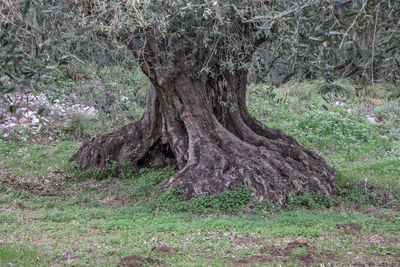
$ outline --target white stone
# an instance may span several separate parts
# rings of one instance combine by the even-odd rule
[[[16,114],[19,115],[21,113],[25,113],[27,110],[27,108],[19,108],[16,110]]]
[[[25,117],[23,117],[19,119],[18,122],[19,124],[23,124],[27,122],[29,120]]]
[[[344,106],[344,102],[340,101],[336,101],[335,104],[339,106]]]
[[[86,107],[82,110],[84,111],[83,113],[88,116],[93,116],[93,117],[97,115],[97,110],[95,108],[91,107]]]
[[[35,116],[33,117],[32,118],[32,125],[37,125],[39,123],[39,119]]]
[[[368,115],[366,116],[368,121],[373,124],[376,124],[377,123],[374,117]]]

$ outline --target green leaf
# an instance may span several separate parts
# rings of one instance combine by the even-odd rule
[[[344,32],[335,31],[331,31],[330,30],[329,35],[342,35],[343,33]]]

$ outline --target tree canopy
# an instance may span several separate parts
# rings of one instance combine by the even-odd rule
[[[219,1],[161,1],[141,0],[119,1],[67,1],[25,0],[20,2],[10,1],[3,1],[1,5],[1,76],[2,90],[6,89],[9,80],[34,81],[46,77],[46,67],[51,68],[70,60],[78,60],[96,61],[103,56],[112,55],[103,62],[117,61],[132,60],[117,42],[126,34],[135,32],[135,36],[145,42],[151,37],[157,45],[155,55],[160,60],[170,57],[175,53],[181,53],[184,46],[188,67],[196,69],[196,74],[205,76],[214,72],[213,65],[220,64],[223,70],[230,71],[240,68],[254,68],[258,59],[262,59],[267,55],[257,53],[251,65],[249,58],[261,43],[269,52],[268,57],[282,58],[291,69],[291,76],[296,75],[301,78],[313,78],[323,76],[329,79],[340,77],[349,77],[359,81],[372,82],[398,81],[400,65],[400,21],[398,15],[400,8],[398,1],[335,0],[267,1],[241,1],[237,0]],[[171,40],[179,40],[179,45],[171,46]],[[270,62],[264,68],[274,67]]]
[[[400,41],[399,18],[396,14],[400,11],[399,3],[395,1],[366,1],[362,0],[352,1],[323,1],[319,0],[307,1],[233,1],[126,1],[104,4],[96,10],[102,15],[97,14],[96,18],[101,20],[102,30],[118,34],[130,32],[136,32],[144,42],[151,36],[159,46],[156,54],[159,59],[168,57],[186,46],[185,56],[192,59],[190,64],[200,75],[213,72],[212,66],[219,63],[227,72],[239,68],[249,68],[248,58],[262,42],[270,44],[270,49],[275,49],[280,56],[287,58],[288,63],[313,77],[322,76],[333,78],[340,76],[350,76],[367,82],[382,81],[396,81],[399,74],[399,45]],[[176,39],[182,45],[173,47],[164,41]],[[106,25],[104,21],[111,22]]]

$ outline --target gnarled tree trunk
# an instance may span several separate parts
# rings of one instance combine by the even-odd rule
[[[177,57],[169,62],[145,61],[140,65],[154,86],[148,91],[147,110],[143,118],[109,134],[95,138],[83,145],[71,159],[76,162],[81,169],[102,168],[109,161],[130,162],[139,167],[149,163],[162,164],[166,158],[173,158],[180,171],[162,185],[166,187],[178,186],[186,197],[216,194],[226,190],[233,190],[242,186],[248,186],[252,192],[251,202],[258,202],[268,199],[284,204],[290,192],[296,193],[304,188],[324,194],[331,194],[336,177],[335,171],[318,155],[300,145],[292,138],[278,130],[270,129],[259,122],[248,113],[246,106],[246,94],[247,72],[242,70],[231,73],[222,73],[206,80],[198,78],[187,70],[183,57]],[[138,44],[132,39],[128,39],[128,47],[133,51],[138,51]],[[156,65],[169,66],[168,71],[161,71]],[[151,54],[151,41],[143,47]]]

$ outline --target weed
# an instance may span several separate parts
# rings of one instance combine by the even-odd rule
[[[191,199],[188,204],[189,204],[189,209],[194,212],[201,213],[208,211],[218,211],[238,213],[247,209],[250,200],[251,194],[251,190],[247,187],[241,187],[235,190],[223,192],[215,196],[203,196]]]
[[[312,86],[317,89],[315,90],[320,93],[327,96],[329,100],[329,102],[333,99],[332,95],[344,97],[349,98],[355,96],[356,90],[352,83],[351,84],[349,80],[343,79],[332,80],[328,79],[323,78],[312,81]]]
[[[118,164],[120,164],[119,172],[119,176],[123,179],[127,179],[126,180],[130,179],[134,179],[138,177],[139,174],[138,173],[136,169],[137,168],[134,168],[130,162],[123,162]]]
[[[315,209],[330,208],[331,207],[333,203],[332,199],[328,196],[319,194],[314,192],[311,192],[307,190],[302,190],[295,196],[291,194],[288,197],[288,201],[285,207],[289,210],[293,210],[300,207],[303,208],[311,209]]]
[[[104,133],[104,129],[102,124],[100,120],[95,116],[88,115],[84,114],[77,113],[72,116],[70,121],[60,130],[60,134],[64,134],[64,139],[87,140],[101,133]]]
[[[155,193],[155,187],[163,181],[167,179],[177,172],[174,166],[168,166],[160,170],[157,170],[146,168],[141,169],[138,177],[134,188],[132,192],[132,197],[138,201],[143,201],[145,198],[150,196]],[[173,192],[170,194],[174,194]]]
[[[91,180],[89,179],[99,180],[103,180],[108,177],[107,176],[104,172],[104,171],[98,168],[89,169],[84,171],[80,171],[78,168],[74,168],[74,176],[77,177],[78,181]]]
[[[266,213],[279,213],[283,211],[281,206],[277,203],[270,200],[265,200],[261,202],[256,204],[255,204],[253,208],[255,213],[256,214],[260,215]]]
[[[245,211],[248,207],[251,195],[250,189],[246,187],[242,187],[235,190],[223,192],[217,195],[203,196],[197,197],[187,200],[184,198],[179,188],[172,188],[166,192],[160,189],[153,190],[154,186],[150,187],[146,185],[146,187],[140,186],[136,186],[134,196],[139,200],[147,199],[147,201],[144,205],[145,210],[151,211],[160,210],[174,212],[192,212],[197,214],[201,214],[219,212],[235,214]],[[152,194],[150,198],[149,197],[150,191]]]
[[[399,98],[400,96],[400,88],[399,86],[395,84],[385,83],[376,83],[373,85],[369,85],[365,86],[359,90],[359,94],[364,97],[370,97],[380,99],[384,99]]]
[[[362,196],[364,195],[364,191],[362,187],[358,185],[347,183],[340,186],[336,186],[335,189],[335,195],[341,198],[345,201],[350,203],[354,203],[361,204],[362,200]]]
[[[175,187],[170,189],[169,192],[164,192],[160,189],[154,192],[156,193],[154,197],[145,205],[147,209],[149,209],[153,211],[157,211],[162,210],[160,211],[178,212],[182,212],[187,211],[187,203],[185,203],[185,200],[182,194],[180,189]]]
[[[102,169],[96,168],[89,169],[81,172],[78,168],[74,168],[74,174],[80,181],[93,179],[94,180],[104,180],[110,178],[133,179],[137,179],[139,174],[134,166],[129,162],[123,162],[109,161],[106,165],[106,167]]]
[[[5,193],[7,190],[7,186],[6,188],[5,184],[0,183],[0,193]]]
[[[299,255],[304,255],[308,253],[308,250],[306,248],[300,247],[301,248],[296,248],[292,249],[291,254],[292,256]]]
[[[0,223],[11,223],[12,221],[12,216],[9,214],[0,214]]]
[[[334,193],[338,201],[356,204],[361,205],[368,205],[378,207],[394,207],[394,208],[399,206],[399,202],[398,200],[400,196],[397,192],[385,187],[380,187],[376,185],[368,184],[366,181],[362,183],[343,177],[343,173],[339,173],[337,184],[334,189]]]

